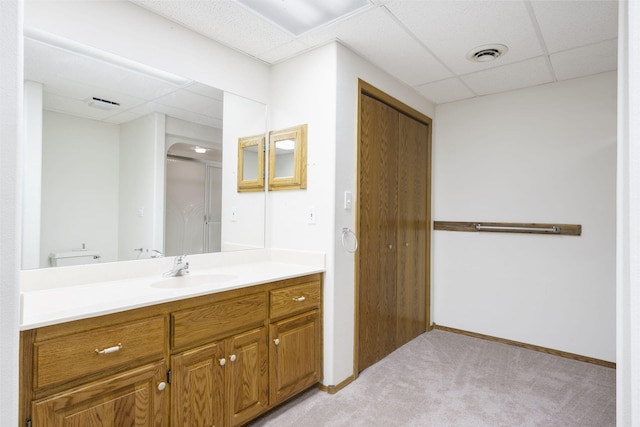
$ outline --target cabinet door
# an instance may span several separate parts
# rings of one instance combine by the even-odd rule
[[[167,396],[163,386],[158,386],[165,381],[166,374],[164,362],[160,361],[78,387],[33,402],[32,411],[32,426],[37,427],[161,427],[167,425],[165,414]]]
[[[184,352],[171,358],[172,371],[171,412],[171,423],[173,427],[193,426],[222,427],[224,422],[224,405],[225,387],[224,374],[227,361],[224,357],[224,342],[207,345],[190,351]]]
[[[272,405],[278,404],[297,393],[320,381],[322,377],[322,366],[321,329],[318,310],[314,311],[278,322],[271,325],[270,330],[271,343],[270,358],[271,367],[270,372],[270,400]]]
[[[266,328],[262,327],[235,336],[227,340],[227,375],[229,382],[229,389],[228,404],[231,426],[239,425],[253,418],[268,408],[268,365]]]

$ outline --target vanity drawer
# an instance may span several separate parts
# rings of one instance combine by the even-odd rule
[[[145,361],[163,358],[167,335],[164,317],[151,318],[68,335],[34,344],[34,389],[51,386],[94,374],[117,367],[126,367],[136,361]]]
[[[270,317],[275,318],[319,307],[321,300],[321,288],[320,281],[314,281],[308,283],[270,291]]]
[[[210,342],[216,339],[224,338],[230,334],[263,323],[267,317],[266,291],[213,303],[208,305],[171,313],[172,331],[172,348],[182,348],[196,344]]]

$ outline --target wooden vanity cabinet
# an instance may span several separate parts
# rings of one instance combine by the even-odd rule
[[[200,426],[231,427],[243,425],[285,400],[322,380],[322,274],[315,274],[146,307],[118,313],[28,330],[21,333],[20,426],[43,427],[175,427]]]
[[[32,419],[32,426],[69,427],[94,427],[113,426],[124,427],[144,426],[155,427],[166,426],[165,407],[166,401],[164,388],[166,371],[164,363],[160,361],[137,368],[74,388],[33,402]]]
[[[171,397],[172,417],[171,425],[175,427],[190,426],[235,426],[243,424],[268,409],[268,379],[267,330],[265,326],[267,315],[266,297],[264,291],[177,312],[172,314],[173,345],[200,344],[197,348],[174,354],[171,359],[172,373],[172,393]],[[233,330],[238,332],[229,335]]]
[[[266,341],[266,328],[258,328],[234,336],[226,340],[210,344],[172,356],[172,389],[171,396],[172,418],[171,425],[176,427],[189,426],[211,426],[240,425],[254,418],[268,408],[268,387]]]
[[[270,353],[270,404],[276,405],[322,380],[322,332],[320,312],[321,302],[321,283],[319,279],[306,283],[273,290],[270,293],[271,322],[270,327],[271,348]]]
[[[82,320],[25,331],[21,335],[21,411],[24,425],[54,427],[100,427],[104,426],[159,427],[167,426],[168,393],[166,379],[167,367],[165,361],[165,352],[167,347],[168,327],[166,316],[158,315],[140,317],[125,314]]]

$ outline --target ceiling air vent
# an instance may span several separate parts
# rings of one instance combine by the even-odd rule
[[[487,62],[492,61],[505,54],[508,50],[507,46],[499,44],[493,44],[491,45],[486,45],[477,47],[467,53],[466,58],[471,61],[476,62]]]
[[[96,108],[107,110],[112,110],[116,109],[120,107],[120,103],[113,101],[108,100],[95,97],[92,97],[88,104],[90,106]]]

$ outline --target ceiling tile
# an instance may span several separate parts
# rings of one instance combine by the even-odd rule
[[[184,90],[200,95],[208,97],[222,102],[224,99],[224,91],[220,89],[209,86],[198,82],[195,82],[184,88]]]
[[[606,1],[532,1],[531,4],[544,38],[548,51],[552,53],[610,39],[617,37],[617,0],[608,0]]]
[[[453,78],[415,87],[416,90],[428,99],[437,104],[445,103],[473,97],[476,95],[458,78]]]
[[[616,39],[574,49],[566,50],[549,56],[556,76],[559,80],[563,80],[595,74],[608,71],[616,70],[617,66],[617,39]]]
[[[471,89],[479,95],[485,95],[493,93],[497,93],[553,82],[554,80],[550,72],[547,61],[544,56],[496,68],[481,71],[460,77]]]
[[[200,115],[212,117],[222,117],[223,113],[223,101],[217,100],[191,92],[185,90],[181,90],[172,93],[163,97],[155,99],[154,103],[172,107],[174,109],[180,109],[186,111],[194,111],[199,112]]]
[[[295,40],[290,42],[277,46],[273,49],[260,53],[256,57],[261,60],[268,63],[273,64],[289,58],[294,56],[310,48],[309,46],[297,40]]]
[[[385,6],[399,19],[399,21],[419,38],[423,44],[455,73],[463,74],[520,61],[538,56],[544,53],[532,23],[530,15],[524,3],[519,1],[424,1],[398,0]],[[497,43],[506,45],[509,49],[507,54],[495,61],[484,63],[471,62],[465,58],[469,51],[478,46]]]
[[[221,43],[255,56],[272,49],[274,46],[290,42],[293,37],[268,21],[258,16],[248,9],[233,1],[190,1],[168,0],[130,0],[151,11]]]
[[[409,34],[396,24],[392,16],[382,7],[357,15],[319,31],[304,36],[300,39],[309,45],[316,45],[337,38],[346,46],[358,53],[382,69],[410,85],[426,83],[450,77],[453,75],[413,38]]]

